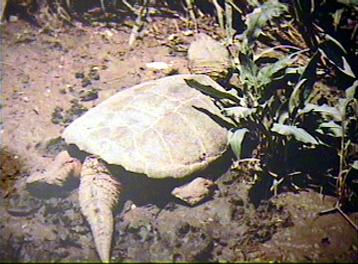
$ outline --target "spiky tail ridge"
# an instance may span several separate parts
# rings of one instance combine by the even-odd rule
[[[118,201],[121,189],[121,184],[111,176],[109,172],[103,163],[92,155],[91,157],[87,157],[82,167],[81,176],[81,180],[79,188],[79,201],[82,212],[90,225],[93,236],[98,254],[103,262],[109,262],[111,253],[111,247],[114,225],[112,210]]]

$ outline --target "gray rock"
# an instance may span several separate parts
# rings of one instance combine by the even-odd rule
[[[200,177],[198,177],[189,183],[180,187],[175,188],[172,192],[172,195],[187,203],[192,206],[197,204],[212,195],[213,191],[216,186],[216,184],[210,180]]]

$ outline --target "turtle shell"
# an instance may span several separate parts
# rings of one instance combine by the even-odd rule
[[[82,150],[98,156],[108,163],[122,166],[128,171],[145,174],[149,177],[156,178],[163,178],[170,177],[177,178],[184,177],[205,168],[224,153],[228,147],[227,136],[227,129],[221,126],[208,115],[207,111],[215,115],[220,115],[220,111],[215,105],[211,98],[186,84],[185,79],[193,79],[203,84],[212,86],[218,89],[224,89],[209,77],[204,75],[194,75],[187,74],[167,77],[143,83],[121,91],[102,102],[71,123],[64,131],[62,136],[68,144],[75,144]]]

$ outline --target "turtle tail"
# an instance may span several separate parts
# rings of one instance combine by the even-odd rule
[[[91,156],[86,158],[82,167],[81,176],[81,180],[79,190],[79,201],[82,212],[89,224],[93,235],[97,251],[102,262],[106,262],[110,261],[112,239],[114,226],[113,215],[113,207],[117,204],[121,188],[121,184],[111,176],[109,172],[103,163],[95,157]]]

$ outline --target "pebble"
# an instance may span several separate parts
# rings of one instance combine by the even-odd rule
[[[168,40],[171,41],[173,41],[176,37],[177,39],[177,35],[176,34],[172,34],[168,36]]]
[[[11,22],[15,22],[18,21],[18,16],[11,15],[9,18],[10,23]]]
[[[194,33],[194,31],[192,30],[186,30],[182,32],[184,36],[192,36]]]
[[[149,69],[154,70],[165,70],[170,68],[170,64],[169,66],[167,63],[163,62],[152,62],[150,63],[146,63],[146,67]]]

